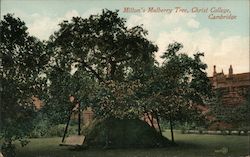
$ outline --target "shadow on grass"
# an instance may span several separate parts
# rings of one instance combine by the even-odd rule
[[[197,148],[203,148],[204,146],[198,143],[196,144],[197,143],[193,143],[187,142],[179,141],[177,142],[169,148],[187,149],[197,149],[195,148],[199,149]]]

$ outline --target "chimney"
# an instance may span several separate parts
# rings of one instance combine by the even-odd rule
[[[233,73],[233,69],[231,64],[229,70],[229,77],[232,77]]]
[[[216,72],[216,65],[214,65],[213,77],[214,75],[215,77],[217,73]]]

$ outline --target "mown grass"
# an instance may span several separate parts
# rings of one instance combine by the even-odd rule
[[[166,148],[138,149],[90,149],[78,151],[70,149],[67,147],[58,146],[62,138],[49,138],[31,139],[31,141],[26,147],[22,148],[18,147],[17,152],[17,157],[242,157],[246,157],[249,153],[250,147],[250,143],[249,136],[243,136],[221,135],[211,135],[189,134],[181,134],[177,131],[175,131],[175,139],[177,144],[178,145]],[[163,133],[165,136],[170,137],[169,131]],[[229,151],[224,153],[220,151],[223,148]]]

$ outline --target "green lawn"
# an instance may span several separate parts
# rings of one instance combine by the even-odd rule
[[[117,149],[113,150],[97,149],[92,149],[77,151],[70,150],[69,148],[60,146],[59,145],[61,138],[51,138],[35,139],[31,139],[31,141],[26,147],[22,148],[18,147],[17,153],[18,157],[218,157],[245,157],[249,153],[250,145],[250,141],[248,136],[210,135],[186,134],[181,134],[176,131],[175,134],[175,138],[178,145],[173,147],[168,148],[146,149]],[[220,150],[223,148],[229,151],[226,153],[217,152],[216,150]],[[169,132],[165,132],[164,135],[170,138]]]

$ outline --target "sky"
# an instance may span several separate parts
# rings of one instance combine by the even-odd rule
[[[26,23],[29,33],[42,40],[47,40],[52,33],[60,28],[58,24],[64,20],[69,20],[75,16],[80,16],[87,19],[91,14],[100,14],[102,9],[119,10],[119,16],[126,18],[126,26],[131,27],[141,24],[148,32],[148,39],[158,46],[159,50],[155,55],[156,59],[161,63],[162,61],[160,57],[166,49],[169,44],[176,41],[182,43],[184,47],[181,52],[191,55],[197,52],[204,52],[205,55],[203,60],[208,66],[207,72],[210,77],[213,71],[213,65],[217,66],[217,72],[221,72],[223,68],[224,74],[228,74],[229,65],[233,66],[234,73],[238,73],[249,72],[250,68],[249,62],[250,58],[249,53],[249,0],[191,0],[187,1],[179,0],[172,1],[168,0],[163,1],[157,0],[142,0],[138,1],[112,0],[105,0],[101,1],[93,0],[49,0],[1,0],[1,20],[6,13],[14,13],[15,17],[18,17]],[[218,16],[225,18],[223,19],[213,19]]]

